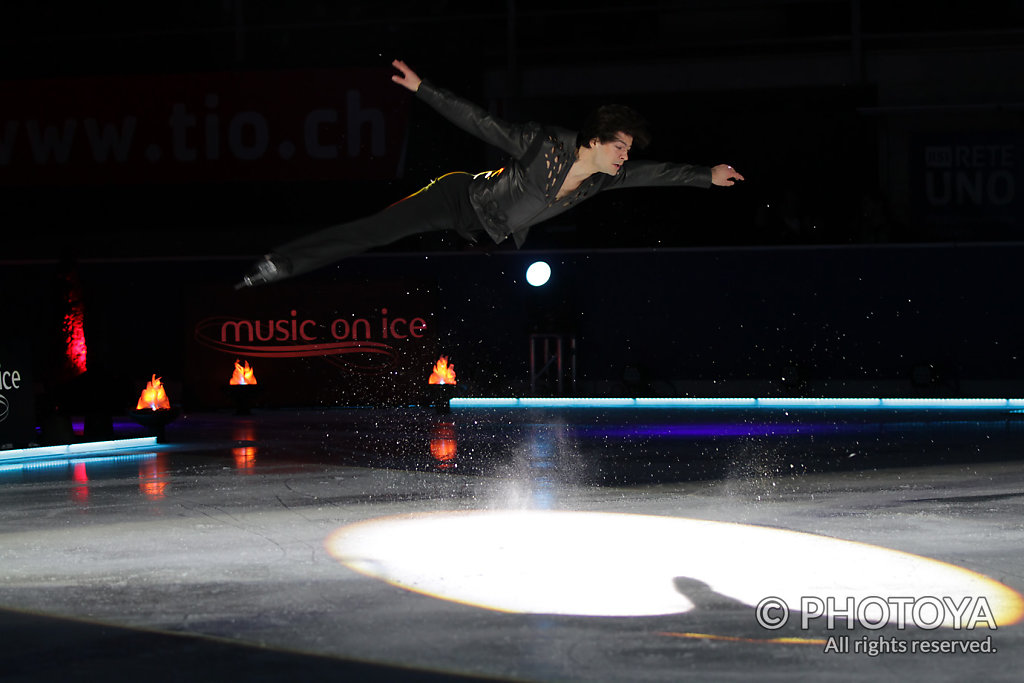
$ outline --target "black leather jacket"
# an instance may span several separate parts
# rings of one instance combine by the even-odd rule
[[[501,149],[511,156],[508,167],[475,175],[469,187],[469,200],[485,230],[496,243],[512,236],[517,247],[522,246],[530,227],[555,216],[603,190],[642,186],[684,186],[709,187],[711,183],[711,168],[702,166],[629,160],[615,176],[597,172],[560,200],[555,199],[576,157],[576,132],[534,123],[515,125],[504,122],[477,106],[423,80],[416,92],[417,96],[454,124],[484,141]]]

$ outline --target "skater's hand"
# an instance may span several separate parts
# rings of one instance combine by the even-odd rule
[[[395,59],[392,64],[395,68],[402,72],[402,75],[396,75],[392,76],[392,81],[402,86],[413,92],[417,91],[421,83],[421,78],[402,61]]]
[[[720,186],[730,186],[734,185],[736,180],[744,181],[744,177],[734,170],[732,166],[721,164],[716,166],[712,167],[712,184]]]

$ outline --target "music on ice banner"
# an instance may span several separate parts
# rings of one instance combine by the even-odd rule
[[[402,281],[355,282],[325,282],[309,279],[298,279],[237,292],[202,287],[192,291],[188,308],[186,351],[186,384],[191,404],[205,408],[231,407],[232,401],[228,384],[236,360],[251,365],[258,389],[258,404],[269,407],[310,407],[354,405],[394,405],[420,402],[428,393],[427,380],[440,348],[435,283]]]
[[[0,449],[23,447],[35,441],[35,415],[31,347],[27,340],[0,339]]]

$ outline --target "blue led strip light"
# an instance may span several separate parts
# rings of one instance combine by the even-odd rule
[[[144,452],[135,454],[81,457],[70,459],[66,458],[48,457],[44,459],[21,460],[14,462],[0,462],[0,474],[11,472],[39,473],[51,470],[58,471],[67,469],[81,463],[85,463],[92,466],[97,465],[111,465],[124,464],[154,460],[158,457],[156,453],[150,452]]]
[[[157,444],[157,437],[143,437],[138,438],[78,443],[62,445],[8,450],[0,451],[0,462],[23,460],[66,458],[90,454],[99,454],[135,448],[154,448]]]
[[[1017,410],[1024,409],[1024,398],[1011,399],[973,398],[560,398],[451,398],[449,404],[453,408],[653,408],[716,408],[809,410],[850,409],[911,410]]]

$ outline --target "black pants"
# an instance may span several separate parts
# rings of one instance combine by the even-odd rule
[[[455,230],[468,239],[475,241],[474,235],[483,231],[469,202],[468,187],[472,174],[456,172],[437,179],[424,188],[374,215],[347,223],[326,228],[275,248],[271,253],[280,260],[288,275],[299,275],[378,246],[386,245],[408,236],[430,231]]]

